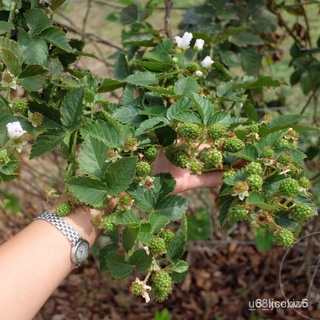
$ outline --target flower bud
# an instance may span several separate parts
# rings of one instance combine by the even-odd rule
[[[201,51],[203,48],[204,44],[204,40],[202,39],[197,39],[194,46],[194,50],[197,51]]]
[[[26,133],[25,129],[24,131],[19,121],[15,121],[17,122],[8,123],[7,126],[7,131],[9,138],[14,140],[19,138],[24,134]]]
[[[182,38],[180,36],[176,36],[174,37],[177,44],[177,47],[182,49],[185,50],[189,48],[190,44],[191,41],[193,36],[192,34],[193,33],[185,32]]]
[[[206,56],[202,62],[201,63],[202,67],[207,68],[209,68],[214,62],[211,58],[210,56]]]

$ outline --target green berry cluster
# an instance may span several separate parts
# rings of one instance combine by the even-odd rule
[[[166,244],[165,239],[164,239],[161,237],[153,237],[155,238],[151,239],[149,246],[151,253],[156,256],[164,254],[166,251]]]
[[[164,270],[160,270],[154,273],[152,280],[152,290],[154,293],[155,299],[158,301],[162,301],[166,299],[170,293],[172,289],[172,279],[170,275]]]
[[[136,170],[136,177],[140,178],[144,178],[151,175],[152,169],[151,165],[148,162],[144,161],[140,161],[137,163]]]
[[[199,124],[186,122],[185,123],[181,123],[177,126],[177,130],[176,128],[179,137],[188,140],[194,140],[198,139],[201,134],[202,134],[203,130],[200,126]]]
[[[247,218],[249,210],[248,212],[247,208],[243,205],[237,205],[233,206],[229,209],[228,214],[231,220],[236,222],[245,220]]]
[[[144,152],[145,159],[149,162],[152,163],[155,161],[158,155],[158,148],[154,146],[150,146],[152,147],[148,147]]]
[[[57,206],[55,211],[57,215],[61,216],[65,216],[69,215],[72,211],[73,207],[71,203],[68,201],[62,203]]]
[[[10,160],[7,154],[7,151],[5,150],[1,150],[0,153],[0,165],[6,164]]]
[[[16,98],[12,103],[12,108],[15,113],[24,114],[25,112],[28,108],[28,101],[24,98]]]
[[[279,229],[274,233],[275,241],[278,244],[282,247],[287,248],[288,248],[295,242],[294,235],[289,229]]]

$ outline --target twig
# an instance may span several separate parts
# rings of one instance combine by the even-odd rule
[[[307,32],[307,41],[310,47],[312,47],[310,33],[310,27],[307,15],[306,16],[306,12],[304,6],[302,6],[301,0],[298,0],[298,2],[302,9],[303,16],[305,21]]]
[[[83,19],[82,34],[82,40],[84,39],[85,31],[87,23],[88,18],[90,13],[91,7],[91,0],[87,0],[87,6],[85,15]]]
[[[168,37],[168,38],[172,40],[171,22],[171,10],[173,6],[173,1],[171,0],[165,0],[165,31]]]
[[[317,89],[314,89],[313,92],[309,97],[301,112],[300,113],[302,116],[306,110],[306,109],[310,103],[312,98],[315,97],[315,92],[316,94]]]

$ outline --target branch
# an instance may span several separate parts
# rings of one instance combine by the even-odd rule
[[[168,38],[172,40],[171,22],[171,10],[173,6],[173,1],[171,0],[165,0],[165,31],[168,37]]]

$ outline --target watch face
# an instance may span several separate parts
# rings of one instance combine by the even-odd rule
[[[85,240],[81,240],[79,243],[78,242],[74,248],[74,259],[77,264],[81,263],[88,257],[89,253],[89,243]]]

